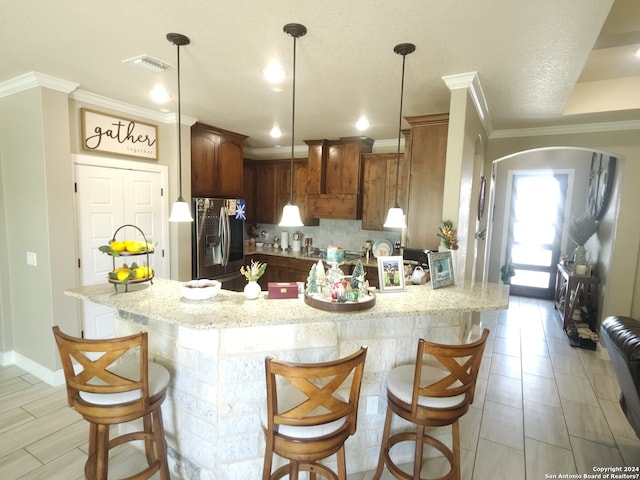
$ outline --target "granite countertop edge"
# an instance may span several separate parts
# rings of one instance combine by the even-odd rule
[[[509,300],[509,286],[491,283],[481,285],[459,284],[435,290],[429,285],[409,285],[404,291],[376,293],[376,304],[370,309],[352,312],[329,312],[307,305],[302,298],[288,299],[270,299],[264,290],[258,300],[247,300],[243,293],[221,290],[217,296],[209,300],[197,301],[186,300],[181,297],[181,282],[167,279],[154,278],[153,283],[130,284],[128,293],[119,286],[117,291],[112,284],[106,283],[67,289],[65,295],[107,306],[118,310],[121,316],[131,314],[193,329],[218,329],[333,321],[345,321],[353,319],[382,318],[403,316],[410,317],[458,312],[468,312],[507,309]]]

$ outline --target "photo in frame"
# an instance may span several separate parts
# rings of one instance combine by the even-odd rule
[[[402,256],[381,256],[377,258],[378,266],[379,286],[380,292],[405,291],[404,267],[403,258]]]
[[[429,252],[428,257],[431,279],[433,289],[435,289],[454,284],[455,282],[453,265],[451,251],[445,252]]]

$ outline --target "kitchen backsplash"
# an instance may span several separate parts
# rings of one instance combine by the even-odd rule
[[[257,229],[261,232],[266,232],[265,236],[258,237],[255,241],[269,243],[273,243],[274,236],[280,238],[283,231],[288,231],[290,247],[293,233],[298,232],[303,233],[303,238],[312,237],[314,247],[323,249],[330,245],[342,245],[346,251],[361,252],[367,240],[375,241],[385,239],[393,244],[400,239],[400,231],[382,231],[362,230],[360,220],[344,220],[320,219],[320,225],[312,227],[285,228],[269,224],[259,224]]]

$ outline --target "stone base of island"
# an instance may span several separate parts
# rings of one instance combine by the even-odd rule
[[[377,294],[376,305],[371,309],[349,313],[328,312],[310,307],[301,299],[268,299],[265,291],[258,300],[248,300],[240,293],[223,290],[211,300],[192,301],[181,298],[180,282],[156,278],[153,283],[131,285],[128,292],[115,292],[111,284],[94,285],[66,290],[68,295],[116,309],[116,331],[118,336],[145,330],[149,332],[150,358],[166,366],[173,375],[163,411],[172,472],[181,478],[192,480],[241,480],[261,478],[264,444],[260,420],[260,409],[265,396],[264,356],[271,355],[283,360],[299,362],[319,362],[346,356],[362,345],[368,346],[356,434],[346,442],[347,472],[351,473],[376,469],[386,406],[386,374],[394,366],[414,362],[419,337],[446,343],[464,343],[480,332],[482,322],[495,324],[497,311],[508,308],[509,286],[494,284],[458,284],[434,290],[428,285],[408,286],[405,291]],[[443,430],[444,438],[450,437],[450,430]]]

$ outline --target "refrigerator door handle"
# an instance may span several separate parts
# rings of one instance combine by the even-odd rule
[[[230,226],[226,209],[224,204],[221,208],[220,213],[219,226],[222,238],[222,265],[226,267],[228,265],[230,254],[230,245],[231,241],[230,237],[231,233],[230,230]]]

